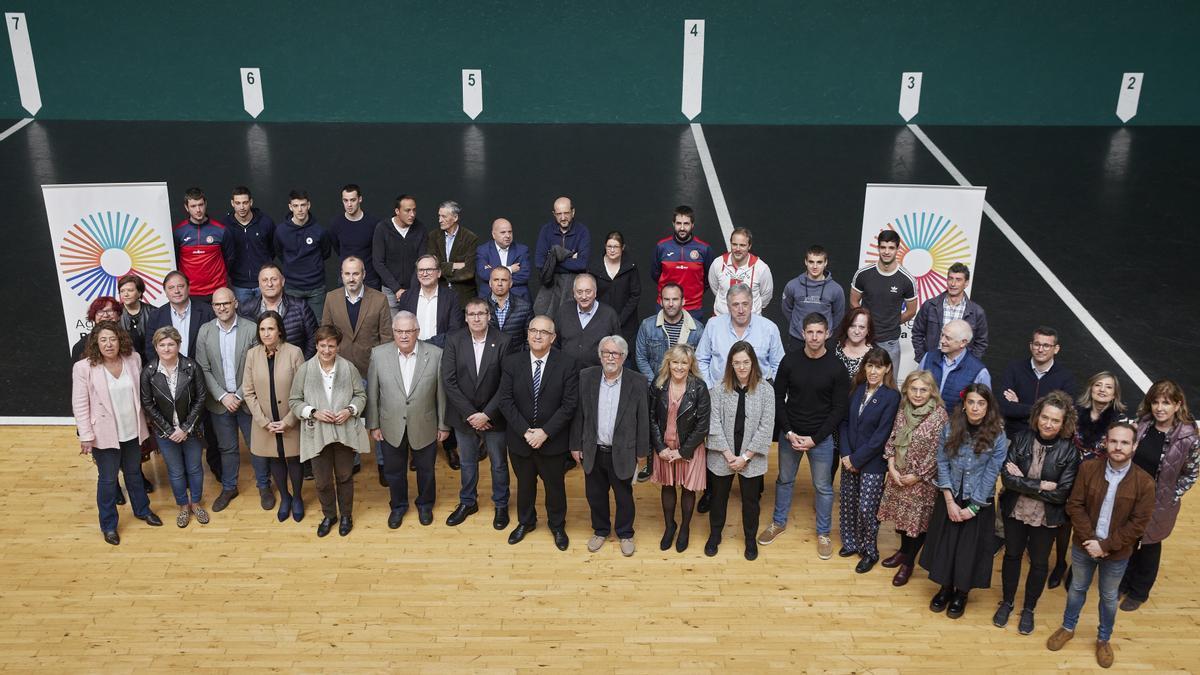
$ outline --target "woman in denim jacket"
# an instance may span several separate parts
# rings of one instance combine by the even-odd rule
[[[989,387],[976,382],[966,387],[948,426],[944,429],[937,456],[938,476],[936,484],[943,498],[936,499],[925,548],[919,563],[941,587],[930,603],[930,611],[939,612],[948,607],[947,616],[958,619],[965,610],[969,591],[973,588],[989,588],[994,558],[992,552],[994,513],[993,497],[997,478],[1006,458],[1007,444],[998,404]]]

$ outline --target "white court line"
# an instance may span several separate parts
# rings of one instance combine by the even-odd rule
[[[0,417],[0,426],[24,426],[37,425],[60,426],[74,426],[75,422],[73,417]]]
[[[1124,371],[1128,374],[1143,393],[1151,387],[1152,381],[1090,313],[1076,297],[1024,241],[990,203],[984,202],[984,212],[992,222],[1046,282]],[[929,137],[915,124],[906,125],[961,186],[971,186],[971,184]]]
[[[31,118],[25,118],[16,123],[0,134],[0,141],[3,141],[30,123],[35,120]]]
[[[734,229],[731,216],[722,191],[717,175],[710,151],[707,144],[702,127],[699,123],[691,123],[690,125],[714,205],[719,223],[722,229],[724,241],[727,243]]]

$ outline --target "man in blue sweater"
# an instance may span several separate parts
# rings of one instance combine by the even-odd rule
[[[947,412],[952,414],[961,401],[962,393],[966,386],[973,383],[983,384],[991,388],[992,384],[990,374],[982,361],[969,351],[968,346],[972,343],[973,333],[971,326],[964,320],[959,319],[948,322],[941,330],[939,348],[925,353],[920,363],[920,369],[930,371],[938,385]]]
[[[276,229],[276,249],[281,261],[282,274],[287,278],[286,293],[306,302],[316,317],[322,316],[325,297],[325,261],[332,253],[332,243],[328,232],[310,214],[311,203],[307,191],[294,189],[289,195],[289,209],[291,216]]]
[[[575,276],[588,270],[590,250],[590,232],[586,225],[575,220],[575,209],[570,198],[564,196],[556,199],[553,204],[553,220],[542,226],[535,246],[534,259],[535,274],[542,275],[543,284],[534,303],[535,314],[554,316],[561,304],[573,303],[573,285]],[[562,257],[555,256],[554,249],[561,246]],[[554,283],[548,288],[544,282],[549,277]],[[549,265],[553,267],[552,274],[545,275]]]
[[[235,296],[240,306],[257,305],[259,300],[258,273],[263,264],[273,261],[275,257],[275,236],[276,224],[272,218],[255,206],[250,189],[244,186],[233,188],[230,205],[231,209],[223,221],[226,225],[226,236],[230,238],[224,250],[226,266]]]
[[[1041,326],[1035,329],[1029,344],[1031,359],[1027,361],[1023,359],[1010,363],[994,388],[1005,423],[1006,433],[1011,440],[1018,432],[1028,429],[1031,409],[1038,399],[1054,390],[1062,390],[1073,398],[1077,391],[1075,377],[1059,364],[1055,358],[1060,349],[1057,330],[1049,327]]]
[[[356,257],[363,261],[373,261],[372,251],[374,235],[378,219],[366,213],[362,208],[364,197],[360,187],[355,184],[347,184],[342,188],[341,199],[344,211],[330,220],[329,233],[333,250],[338,256],[340,266],[348,257]],[[381,289],[381,280],[373,265],[366,264],[364,285],[377,290]]]

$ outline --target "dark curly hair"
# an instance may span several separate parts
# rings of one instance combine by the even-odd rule
[[[101,331],[106,330],[112,331],[118,337],[119,345],[118,356],[123,357],[128,356],[133,353],[133,342],[128,332],[116,321],[101,321],[95,325],[87,340],[83,355],[91,365],[96,365],[102,362],[104,358],[99,349],[98,342],[98,337]]]
[[[963,390],[961,399],[950,418],[950,431],[945,447],[946,455],[952,458],[956,456],[963,445],[970,440],[974,453],[978,455],[991,449],[997,437],[1003,433],[1004,427],[997,400],[988,386],[980,383],[972,383]],[[987,404],[987,410],[973,437],[968,430],[968,422],[964,407],[967,396],[972,393],[984,398]]]
[[[1036,432],[1038,425],[1038,418],[1046,406],[1057,408],[1063,411],[1063,424],[1056,438],[1069,439],[1074,437],[1077,425],[1078,414],[1073,401],[1069,394],[1059,390],[1055,390],[1037,400],[1031,409],[1029,424],[1030,428]]]

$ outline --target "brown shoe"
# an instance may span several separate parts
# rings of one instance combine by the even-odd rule
[[[1137,610],[1143,603],[1143,602],[1126,595],[1119,606],[1120,611],[1132,612]]]
[[[1066,629],[1060,626],[1047,640],[1046,646],[1049,651],[1060,651],[1066,643],[1074,637],[1074,632]]]
[[[907,561],[908,557],[907,555],[900,551],[896,551],[893,555],[881,561],[881,566],[890,569],[895,568]]]
[[[1114,654],[1110,645],[1109,641],[1102,641],[1098,640],[1096,643],[1096,659],[1098,664],[1103,668],[1107,668],[1111,667],[1114,661]]]
[[[905,585],[908,581],[914,569],[913,565],[909,563],[904,563],[899,566],[891,584],[895,587],[900,587]]]
[[[818,535],[818,544],[817,542],[818,557],[823,560],[827,560],[831,558],[833,549],[832,548],[832,539],[827,535]]]
[[[785,531],[786,526],[773,523],[764,530],[759,535],[757,539],[757,543],[764,546],[770,544],[780,535]]]

